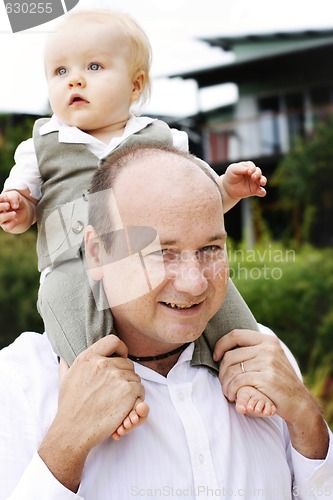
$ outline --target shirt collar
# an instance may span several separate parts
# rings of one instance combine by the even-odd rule
[[[140,364],[134,361],[135,368],[135,372],[143,379],[153,381],[167,386],[167,377],[165,377],[146,366]],[[193,342],[182,352],[173,368],[171,368],[170,372],[177,366],[181,364],[186,362],[190,363],[193,354],[194,348],[194,342]]]
[[[91,135],[81,130],[74,126],[69,126],[63,123],[56,115],[52,115],[49,121],[40,127],[40,135],[42,136],[54,132],[59,132],[59,142],[64,143],[80,143],[84,144],[97,143],[102,142]],[[119,143],[131,135],[146,127],[149,124],[156,120],[156,119],[148,117],[138,117],[131,114],[128,120],[123,133],[121,137],[116,137],[111,140]]]

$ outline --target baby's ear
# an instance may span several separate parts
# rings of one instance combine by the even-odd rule
[[[100,281],[103,277],[103,254],[104,248],[103,244],[100,239],[97,235],[93,227],[90,224],[85,231],[84,244],[85,242],[85,255],[87,271],[89,275],[92,279],[96,281]]]
[[[133,88],[132,92],[131,101],[132,103],[139,100],[143,91],[146,79],[144,71],[139,71],[135,76],[133,80]]]

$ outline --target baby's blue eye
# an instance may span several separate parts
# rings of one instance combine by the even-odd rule
[[[58,68],[57,70],[57,74],[59,75],[63,75],[67,73],[67,70],[66,69],[62,67],[63,68]]]
[[[88,68],[89,69],[93,71],[96,71],[100,69],[101,67],[101,65],[97,63],[91,63]]]

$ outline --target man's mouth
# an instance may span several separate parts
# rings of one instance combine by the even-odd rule
[[[173,303],[163,302],[167,307],[174,309],[182,310],[185,309],[190,309],[197,306],[200,303],[194,303],[189,305],[185,305]]]

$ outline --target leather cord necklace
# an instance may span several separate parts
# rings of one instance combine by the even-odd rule
[[[188,342],[173,350],[166,353],[155,356],[150,356],[142,357],[138,356],[128,355],[128,358],[133,361],[140,362],[158,361],[169,357],[173,355],[186,349],[190,344],[190,342]]]

